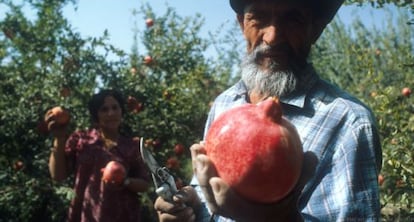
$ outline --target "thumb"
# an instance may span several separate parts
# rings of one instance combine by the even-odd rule
[[[241,212],[237,213],[241,209],[246,209],[242,207],[244,202],[239,197],[234,191],[225,181],[218,177],[212,177],[209,182],[210,185],[213,193],[217,208],[212,212],[219,214],[223,216],[231,217],[240,213]]]
[[[189,186],[185,186],[180,190],[173,197],[174,202],[179,203],[185,204],[194,208],[199,207],[197,206],[201,205],[201,202],[196,192],[193,187]]]
[[[212,177],[209,182],[210,186],[211,186],[215,201],[219,208],[228,205],[226,204],[230,201],[229,199],[229,195],[228,195],[231,190],[228,184],[224,182],[225,181],[218,177]]]

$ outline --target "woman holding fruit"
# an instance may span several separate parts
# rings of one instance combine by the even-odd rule
[[[69,175],[74,174],[74,185],[75,197],[72,201],[68,214],[68,221],[140,221],[141,213],[141,206],[138,193],[147,191],[149,184],[149,176],[140,156],[138,141],[123,135],[119,131],[124,112],[124,101],[122,95],[114,90],[102,90],[91,98],[88,106],[93,127],[89,129],[76,131],[68,137],[66,132],[69,121],[69,113],[61,108],[59,113],[55,108],[48,111],[45,116],[45,120],[54,139],[49,161],[49,168],[52,179],[59,181],[66,179]]]

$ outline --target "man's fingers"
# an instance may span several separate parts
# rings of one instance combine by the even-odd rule
[[[181,188],[177,194],[173,196],[174,201],[185,204],[194,208],[196,208],[200,206],[201,204],[201,202],[195,190],[192,186],[186,186],[182,188]]]
[[[199,183],[200,187],[202,190],[207,201],[207,203],[210,209],[214,209],[218,207],[214,199],[214,195],[211,187],[209,182],[210,178],[217,176],[216,170],[214,166],[206,155],[202,154],[198,154],[193,162],[195,170],[195,174]]]
[[[194,144],[190,147],[190,151],[193,165],[193,171],[195,168],[195,163],[196,157],[200,154],[206,154],[204,147],[202,142],[198,144]]]
[[[183,211],[176,212],[173,214],[172,214],[165,212],[158,211],[159,219],[160,222],[167,222],[182,221],[186,221],[191,222],[195,221],[196,217],[196,216],[192,208],[188,207],[182,210]]]
[[[169,202],[165,200],[161,197],[158,197],[155,202],[154,205],[154,209],[161,212],[166,213],[164,212],[173,213],[177,212],[184,209],[184,204],[175,202]]]
[[[228,216],[233,215],[239,211],[243,202],[231,189],[229,185],[222,180],[222,179],[218,177],[214,177],[209,180],[213,193],[215,202],[217,206],[217,208],[213,209],[211,209],[213,212],[224,216]],[[231,206],[231,208],[228,207]]]
[[[192,205],[186,205],[186,201],[194,201],[189,199],[191,199],[193,194],[190,192],[187,193],[188,190],[183,190],[174,197],[174,202],[169,202],[160,197],[157,198],[154,204],[154,208],[157,212],[159,216],[160,222],[177,221],[191,221],[189,222],[195,221],[196,216]]]

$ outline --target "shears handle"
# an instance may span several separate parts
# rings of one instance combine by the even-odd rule
[[[172,201],[173,195],[175,195],[178,191],[175,182],[174,178],[172,175],[168,175],[162,183],[157,185],[156,191],[157,195],[168,201]]]

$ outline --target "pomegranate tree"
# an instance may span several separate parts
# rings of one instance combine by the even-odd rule
[[[298,134],[294,126],[286,119],[282,115],[282,110],[279,101],[274,98],[270,98],[258,104],[247,104],[236,107],[229,110],[220,115],[212,124],[207,134],[205,148],[207,154],[214,164],[220,177],[225,181],[240,195],[247,199],[255,202],[266,203],[277,202],[287,195],[293,189],[297,182],[301,173],[303,157],[303,152],[301,142]]]

